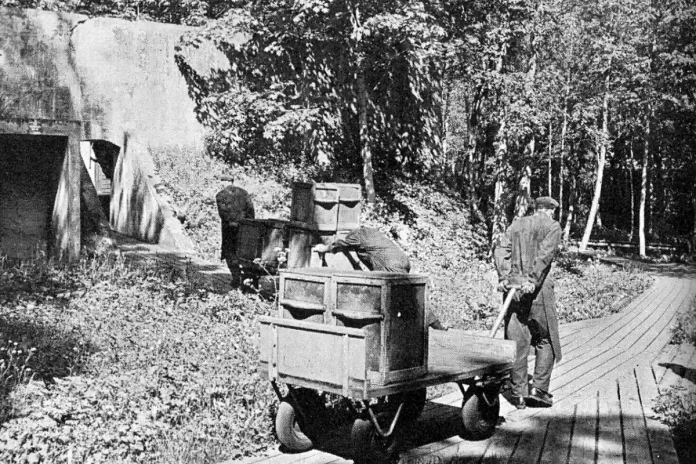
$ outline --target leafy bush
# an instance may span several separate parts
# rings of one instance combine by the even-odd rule
[[[679,457],[679,462],[683,463],[696,462],[696,392],[686,390],[671,388],[657,398],[654,407],[654,411],[661,416],[661,420],[669,426],[673,436],[673,440]]]
[[[556,303],[560,321],[568,322],[601,317],[618,312],[651,285],[652,279],[649,275],[637,268],[622,268],[602,263],[596,260],[588,261],[572,253],[563,253],[558,260],[556,279]]]
[[[0,364],[8,367],[2,377],[2,428],[0,432],[0,461],[7,462],[176,462],[206,462],[248,454],[271,444],[269,417],[276,399],[268,384],[255,374],[257,359],[257,317],[270,311],[269,305],[234,292],[224,296],[197,289],[165,270],[133,270],[120,262],[84,261],[68,267],[36,263],[0,268],[0,338],[7,349],[0,351]]]
[[[691,304],[689,310],[679,315],[675,324],[672,328],[672,333],[673,335],[670,343],[675,344],[689,343],[696,346],[696,299]]]

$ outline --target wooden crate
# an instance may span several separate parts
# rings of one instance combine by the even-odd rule
[[[360,213],[361,187],[357,184],[325,183],[294,183],[292,189],[291,220],[315,224],[319,231],[325,231],[334,232],[338,230],[350,230],[360,226]]]
[[[387,384],[425,375],[427,368],[428,329],[425,316],[428,309],[428,278],[422,275],[379,272],[347,271],[328,268],[280,270],[278,317],[359,329],[365,331],[367,348],[366,361],[369,381],[376,384]]]
[[[432,331],[428,349],[428,373],[424,376],[381,385],[371,381],[366,361],[368,354],[367,334],[366,330],[264,316],[258,319],[260,323],[259,358],[259,375],[273,381],[281,381],[297,386],[312,388],[357,399],[377,398],[396,393],[434,386],[447,382],[467,382],[487,374],[505,374],[513,365],[516,354],[515,341],[477,336],[461,331]]]
[[[241,219],[239,222],[239,227],[237,239],[237,255],[242,260],[252,262],[259,258],[261,266],[273,269],[278,268],[278,253],[277,249],[284,249],[286,242],[286,231],[288,221],[277,220],[273,219]]]
[[[333,231],[337,230],[339,192],[338,187],[332,184],[293,183],[293,187],[291,210],[291,220],[310,223],[316,225],[318,230],[324,230]]]
[[[312,259],[312,247],[318,243],[318,232],[316,226],[312,224],[290,221],[287,227],[287,240],[286,247],[288,250],[288,257],[287,268],[302,268],[311,267]]]
[[[339,190],[339,199],[337,225],[337,231],[348,231],[360,227],[360,219],[361,209],[360,201],[362,197],[361,186],[358,184],[336,184]]]

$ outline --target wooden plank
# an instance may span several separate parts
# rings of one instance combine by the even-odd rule
[[[628,328],[636,326],[649,314],[645,309],[654,306],[659,302],[664,302],[664,295],[667,291],[664,280],[657,280],[649,290],[641,295],[623,311],[615,315],[608,317],[602,327],[597,330],[588,330],[581,334],[578,334],[566,348],[564,355],[569,359],[574,359],[578,358],[577,354],[580,353],[580,357],[584,354],[589,342],[596,346],[603,344],[612,339],[616,339],[616,333],[621,333]]]
[[[623,438],[621,424],[621,408],[618,395],[618,386],[616,382],[613,382],[610,388],[605,388],[600,392],[599,401],[597,455],[597,462],[610,464],[613,463],[623,463]]]
[[[512,423],[508,422],[500,427],[490,441],[489,445],[486,449],[481,458],[481,462],[492,462],[490,463],[506,462],[513,454],[523,432],[528,428],[534,426],[529,422],[522,422]]]
[[[542,422],[534,423],[523,432],[518,440],[517,445],[514,449],[512,455],[508,461],[508,464],[520,464],[535,463],[539,461],[547,437],[547,433],[554,433],[549,431],[549,427],[550,421],[540,421]]]
[[[597,411],[597,397],[595,397],[585,400],[578,404],[575,411],[575,418],[569,458],[570,463],[579,463],[594,462],[595,458],[597,424],[598,420]]]
[[[652,459],[653,464],[678,464],[678,458],[670,431],[667,425],[663,424],[656,415],[652,408],[655,400],[659,395],[656,381],[652,370],[649,365],[644,363],[639,366],[635,370],[645,425],[647,432]]]
[[[639,396],[635,375],[631,375],[619,379],[619,389],[622,423],[624,439],[624,457],[627,464],[651,462],[651,452],[650,454],[649,439],[645,426],[645,421],[643,415],[643,411]]]
[[[671,344],[664,347],[652,363],[652,367],[658,387],[658,391],[663,378],[667,371],[667,365],[672,363],[679,350],[679,346],[677,345]]]
[[[601,334],[601,338],[594,338],[586,341],[591,348],[583,354],[557,366],[554,384],[562,386],[571,384],[573,380],[580,378],[597,378],[599,373],[605,374],[610,372],[631,356],[641,352],[641,346],[637,342],[647,334],[649,340],[653,338],[650,334],[654,332],[658,333],[665,328],[659,321],[665,316],[652,308],[646,308],[639,314],[632,315],[631,320],[626,322],[623,326],[614,328],[613,332]]]
[[[679,388],[683,387],[683,378],[686,373],[686,367],[693,353],[696,348],[685,345],[679,345],[676,354],[671,362],[663,363],[666,370],[660,382],[660,388],[671,387]]]
[[[429,443],[418,448],[401,453],[401,462],[447,462],[453,459],[460,460],[460,450],[467,448],[469,444],[479,442],[468,442],[457,436],[452,436],[437,442]]]
[[[569,459],[571,441],[575,416],[575,408],[565,408],[558,412],[557,417],[549,421],[548,432],[539,463],[543,464],[565,464]]]

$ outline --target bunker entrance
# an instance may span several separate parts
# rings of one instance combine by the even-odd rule
[[[106,140],[85,140],[80,142],[80,150],[84,164],[97,193],[102,210],[108,219],[110,212],[110,206],[114,168],[120,151],[120,147]]]
[[[52,220],[63,164],[67,153],[68,137],[41,135],[0,134],[0,254],[13,258],[29,258],[43,253],[52,254],[55,243]]]

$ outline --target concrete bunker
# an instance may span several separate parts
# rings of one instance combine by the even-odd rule
[[[0,253],[10,258],[23,259],[43,254],[62,256],[71,259],[78,258],[80,247],[80,238],[79,144],[80,122],[61,122],[45,120],[0,120]]]

